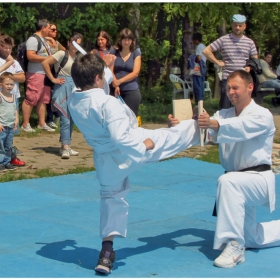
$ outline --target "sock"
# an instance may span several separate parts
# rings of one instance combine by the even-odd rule
[[[102,250],[106,252],[106,251],[108,252],[112,252],[113,250],[113,242],[111,241],[103,241],[102,244]]]

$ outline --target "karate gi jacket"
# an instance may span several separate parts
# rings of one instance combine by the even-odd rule
[[[218,121],[220,126],[218,132],[211,130],[211,134],[214,142],[219,143],[219,148],[220,162],[222,166],[227,172],[236,171],[263,164],[271,165],[272,161],[271,159],[273,140],[275,129],[272,113],[269,110],[256,104],[252,99],[250,104],[243,110],[239,116],[236,116],[234,107],[217,111],[212,118]],[[265,178],[268,186],[268,190],[270,211],[275,210],[275,184],[270,172],[268,176],[266,176],[267,172],[261,172]]]

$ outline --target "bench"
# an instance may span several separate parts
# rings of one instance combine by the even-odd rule
[[[260,87],[257,92],[256,95],[256,97],[254,99],[256,103],[261,104],[263,101],[263,97],[268,95],[275,94],[275,89],[273,88],[264,88]]]

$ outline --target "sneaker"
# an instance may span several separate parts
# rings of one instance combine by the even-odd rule
[[[115,253],[114,251],[110,252],[105,251],[101,250],[99,257],[99,258],[96,268],[95,266],[95,271],[104,274],[108,275],[107,274],[111,273],[111,272],[113,268],[113,263],[115,259]]]
[[[215,259],[214,263],[214,267],[215,266],[223,268],[231,268],[237,265],[237,264],[241,264],[245,262],[245,258],[244,254],[245,252],[245,248],[240,246],[238,242],[231,240],[233,241],[229,241],[227,245],[219,257]]]
[[[4,168],[6,167],[2,164],[0,164],[0,172],[6,172],[8,170]]]
[[[76,156],[80,153],[76,151],[71,148],[68,149],[68,150],[71,156]]]
[[[10,164],[14,166],[25,166],[26,163],[23,161],[22,161],[18,158],[13,158],[12,160],[11,158]]]
[[[54,122],[51,122],[47,123],[48,126],[54,129],[58,128],[57,127],[57,126]]]
[[[28,132],[35,132],[35,131],[30,125],[30,123],[29,123],[24,127],[22,124],[21,128],[23,131]]]
[[[70,157],[70,153],[68,149],[60,149],[61,157],[63,159],[69,159]]]
[[[16,146],[13,146],[12,149],[12,153],[14,153],[16,155],[23,155],[24,153],[18,150]]]
[[[6,165],[5,168],[7,170],[16,170],[17,168],[12,165],[10,163]]]
[[[39,126],[39,125],[36,127],[42,130],[44,130],[49,132],[53,132],[56,130],[50,127],[46,124],[43,125],[45,126]]]

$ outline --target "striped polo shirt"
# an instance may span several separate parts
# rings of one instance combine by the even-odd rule
[[[231,34],[227,34],[217,39],[217,40],[210,44],[211,48],[212,48],[213,52],[220,51],[223,57],[223,61],[225,62],[225,66],[223,68],[222,79],[227,79],[227,76],[232,72],[236,70],[242,69],[245,67],[247,59],[258,54],[256,48],[255,43],[250,39],[244,35],[240,38],[236,38]]]

